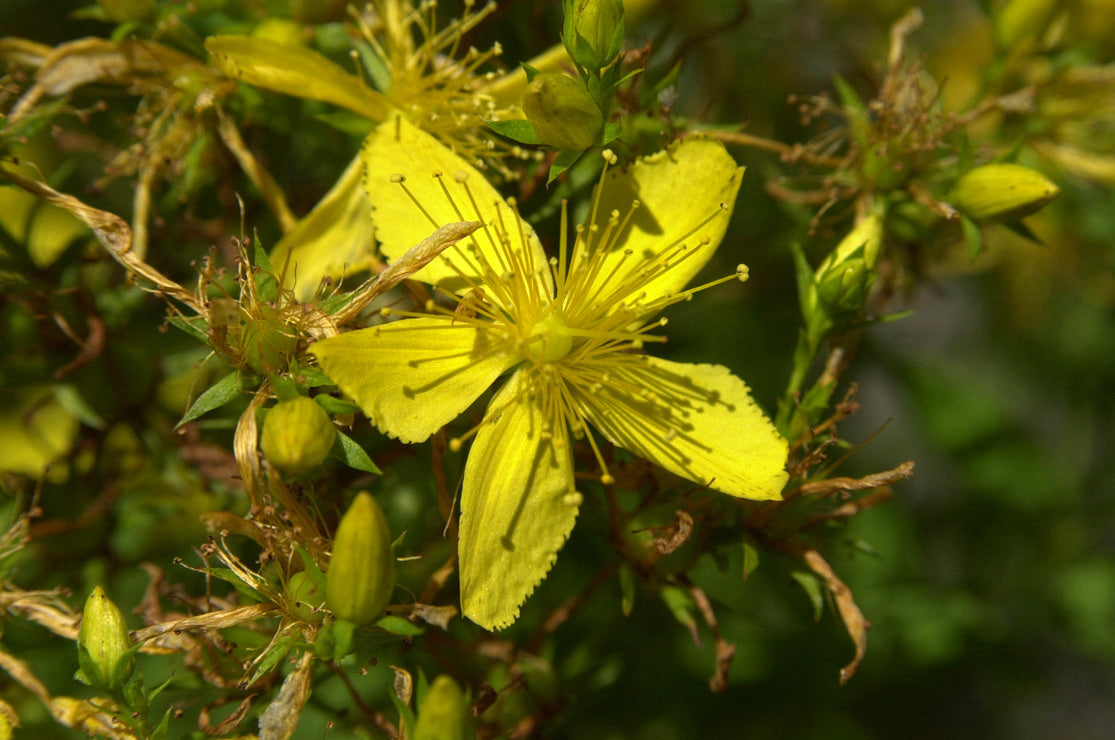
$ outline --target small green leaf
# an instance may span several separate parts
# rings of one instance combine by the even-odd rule
[[[207,331],[208,325],[204,318],[201,317],[187,318],[179,316],[172,316],[167,318],[167,322],[171,325],[183,331],[196,340],[203,343],[208,344],[209,340]]]
[[[548,185],[561,174],[567,170],[580,158],[583,153],[582,151],[563,151],[556,156],[550,168],[547,184]]]
[[[621,567],[619,573],[619,579],[621,591],[621,610],[625,617],[630,615],[633,609],[636,593],[636,579],[634,570],[628,564],[624,563]]]
[[[337,439],[335,443],[332,455],[354,469],[379,475],[383,473],[374,463],[363,449],[352,439],[338,430],[336,435]]]
[[[823,591],[821,583],[817,576],[813,572],[802,570],[791,571],[791,577],[802,587],[809,599],[814,609],[814,619],[818,621],[823,613]]]
[[[485,121],[489,128],[500,135],[521,143],[531,145],[541,145],[541,140],[530,121],[523,119],[503,121]]]
[[[285,637],[272,642],[267,651],[259,660],[253,673],[248,683],[253,683],[265,675],[271,672],[288,654],[293,646],[293,640],[289,637]]]
[[[697,609],[695,601],[689,591],[678,586],[668,585],[661,588],[660,597],[677,622],[688,629],[695,642],[699,643],[699,636],[697,630],[697,621],[695,616]]]
[[[423,634],[424,630],[419,626],[402,617],[388,614],[375,621],[374,625],[392,634],[407,637],[417,636]]]
[[[325,410],[331,414],[338,415],[343,415],[360,413],[361,410],[359,406],[350,402],[327,395],[319,395],[314,398]]]
[[[759,564],[760,560],[758,549],[750,539],[743,539],[743,580],[746,583]]]
[[[220,407],[236,399],[241,393],[238,384],[238,374],[234,372],[227,375],[208,389],[197,398],[176,426],[178,428],[210,411]]]
[[[623,127],[621,122],[615,121],[605,123],[602,133],[601,145],[606,145],[618,138],[622,133]]]
[[[314,652],[320,659],[336,661],[343,658],[352,652],[353,639],[356,627],[353,623],[342,620],[327,623],[318,631],[317,638],[314,643]]]
[[[97,429],[104,429],[106,425],[105,421],[88,404],[75,386],[67,384],[53,387],[54,398],[63,409],[72,416],[88,426]]]
[[[983,239],[981,230],[979,226],[973,219],[961,214],[960,219],[962,232],[969,248],[969,258],[973,261],[982,253],[983,247]]]

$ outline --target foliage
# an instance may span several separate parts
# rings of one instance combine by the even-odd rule
[[[1115,32],[1106,0],[961,2],[918,10],[901,3],[745,3],[573,0],[557,3],[101,0],[50,14],[19,3],[0,9],[0,174],[1,490],[0,737],[17,725],[37,737],[681,737],[1104,736],[1115,630],[1110,379],[1115,372],[1110,187],[1115,180]]]

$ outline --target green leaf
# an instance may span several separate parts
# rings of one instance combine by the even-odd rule
[[[960,217],[962,233],[969,247],[969,258],[973,261],[981,254],[984,245],[983,242],[982,232],[979,226],[973,219],[961,214]]]
[[[527,119],[516,119],[504,121],[495,121],[485,120],[486,125],[497,134],[521,143],[531,145],[538,145],[542,143],[532,124]]]
[[[759,550],[750,539],[746,538],[743,541],[743,579],[746,584],[752,574],[758,566],[760,561]]]
[[[821,583],[818,577],[812,571],[799,570],[791,571],[791,576],[803,589],[810,600],[814,610],[814,619],[818,621],[823,613],[823,591]]]
[[[208,325],[204,318],[200,317],[187,318],[180,316],[172,316],[167,318],[167,322],[191,336],[194,339],[202,343],[208,344],[209,340],[207,331]]]
[[[336,435],[337,439],[331,454],[337,459],[354,469],[379,475],[383,473],[374,463],[363,449],[352,439],[338,430]]]
[[[606,122],[602,131],[602,137],[601,141],[602,145],[606,145],[619,137],[622,133],[623,127],[621,122],[618,121]]]
[[[330,414],[343,415],[360,413],[361,410],[359,406],[350,402],[327,395],[319,395],[314,397],[317,402]]]
[[[279,284],[271,262],[265,250],[260,247],[261,243],[257,235],[254,239],[254,248],[252,258],[252,266],[258,268],[253,274],[257,295],[260,299],[266,302],[274,302],[278,295]]]
[[[636,578],[634,570],[628,564],[624,563],[621,567],[619,573],[619,577],[621,592],[621,610],[625,617],[630,615],[633,609],[636,593]]]
[[[67,384],[53,387],[54,398],[63,409],[72,416],[88,426],[97,429],[104,429],[106,425],[105,421],[89,406],[75,386]]]
[[[248,683],[253,683],[263,676],[271,672],[289,653],[293,645],[293,641],[288,635],[273,642],[272,642],[267,651],[259,660],[254,670]]]
[[[678,586],[668,585],[661,588],[660,597],[677,622],[688,629],[696,643],[700,641],[697,630],[697,621],[695,616],[697,609],[695,601],[689,591]]]
[[[547,182],[548,186],[554,179],[567,170],[580,158],[583,152],[579,151],[563,151],[556,156],[551,166]]]
[[[419,626],[402,617],[388,614],[375,621],[374,625],[392,634],[407,637],[417,636],[423,634],[424,630]]]
[[[319,630],[314,646],[314,652],[320,659],[336,661],[343,658],[352,652],[353,641],[356,625],[343,619],[327,623]]]
[[[208,389],[198,397],[186,412],[175,428],[178,428],[210,411],[220,407],[236,399],[241,393],[238,383],[238,374],[234,372],[227,375]]]

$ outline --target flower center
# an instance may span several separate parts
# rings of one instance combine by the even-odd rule
[[[574,338],[564,320],[555,313],[551,314],[534,324],[523,345],[523,352],[526,357],[536,362],[545,363],[555,362],[565,357],[572,350]]]

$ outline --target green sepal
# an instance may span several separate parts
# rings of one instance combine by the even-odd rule
[[[257,662],[256,667],[247,683],[252,684],[269,673],[284,660],[294,646],[295,640],[287,634],[279,639],[272,642],[268,647],[266,652]]]
[[[660,597],[676,621],[689,631],[695,642],[699,643],[696,614],[697,608],[695,601],[689,591],[681,587],[673,585],[665,585],[659,592]]]

